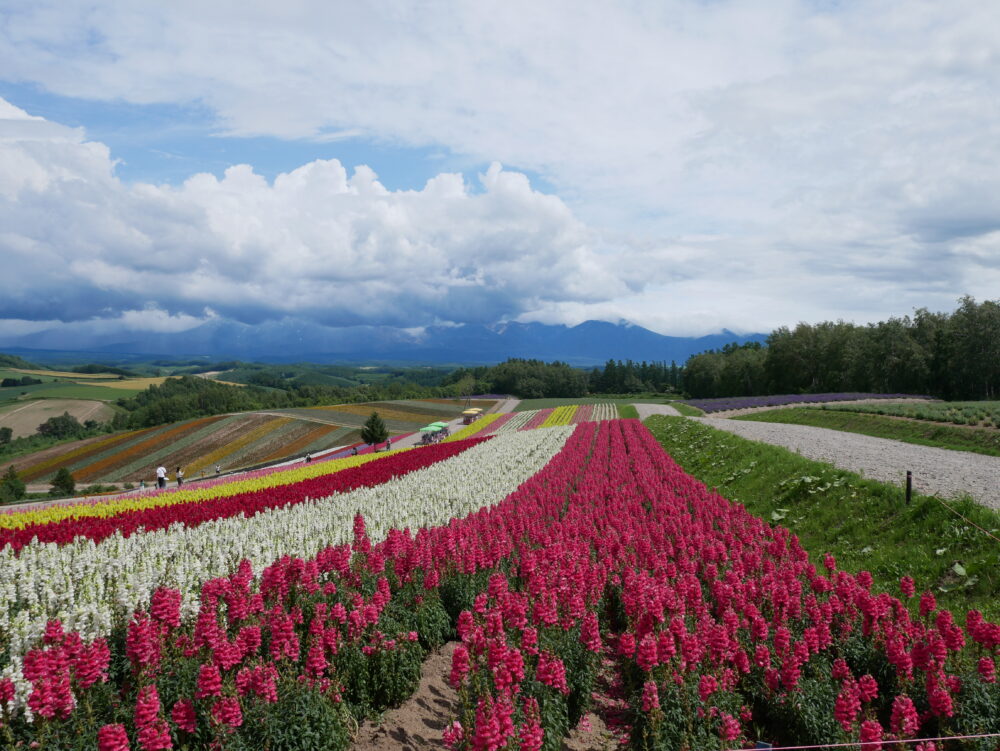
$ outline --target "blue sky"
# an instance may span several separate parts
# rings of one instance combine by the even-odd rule
[[[107,144],[117,162],[116,173],[123,181],[179,184],[197,172],[209,172],[221,177],[227,168],[236,164],[251,164],[256,172],[271,180],[277,175],[318,159],[337,159],[348,165],[366,164],[377,173],[381,182],[391,190],[416,190],[442,171],[463,173],[470,180],[490,165],[450,153],[445,147],[410,147],[388,141],[375,141],[359,136],[327,141],[320,139],[287,139],[264,136],[233,137],[219,133],[212,111],[196,104],[138,104],[118,99],[107,101],[67,97],[44,90],[36,84],[0,81],[0,97],[30,113],[67,126],[85,128],[88,138]],[[540,189],[552,189],[543,178],[530,170],[523,170]]]
[[[806,320],[874,321],[922,307],[949,311],[962,294],[991,298],[1000,284],[1000,10],[989,0],[834,3],[794,0],[644,1],[622,5],[564,0],[478,4],[451,2],[363,4],[309,0],[275,6],[213,0],[123,4],[104,0],[40,0],[0,11],[0,262],[21,272],[0,279],[0,344],[27,343],[38,332],[181,331],[217,317],[254,323],[291,317],[337,327],[361,323],[411,327],[516,320],[555,323],[627,319],[665,334],[694,335],[720,330],[761,331]]]

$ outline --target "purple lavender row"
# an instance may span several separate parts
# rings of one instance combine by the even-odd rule
[[[794,404],[847,401],[870,399],[931,399],[932,397],[908,394],[852,393],[827,393],[823,394],[792,394],[778,395],[684,400],[687,404],[700,409],[707,413],[758,407],[773,407]]]

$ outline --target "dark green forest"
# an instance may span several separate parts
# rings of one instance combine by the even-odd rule
[[[782,327],[770,333],[766,345],[731,346],[693,356],[684,364],[683,389],[693,397],[702,398],[793,393],[866,392],[929,395],[945,399],[979,400],[1000,398],[1000,301],[976,302],[972,297],[963,297],[953,313],[934,313],[921,308],[912,315],[866,325],[842,322],[800,323],[793,329]]]
[[[572,367],[562,362],[547,363],[537,360],[512,358],[498,365],[456,369],[444,379],[443,384],[463,384],[462,393],[492,394],[509,394],[522,398],[564,398],[581,397],[590,394],[606,394],[670,393],[677,390],[681,381],[681,368],[675,364],[607,360],[603,368],[594,368],[588,371]]]

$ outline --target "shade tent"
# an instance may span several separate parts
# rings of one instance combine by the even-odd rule
[[[465,410],[461,413],[464,415],[470,415],[470,416],[479,414],[480,410],[472,409],[467,409],[469,410]]]
[[[429,424],[428,428],[429,427],[435,427],[439,429],[445,428],[448,427],[448,423],[444,422],[436,422]]]
[[[419,429],[419,432],[424,433],[429,433],[438,432],[439,428],[431,426],[426,426]]]

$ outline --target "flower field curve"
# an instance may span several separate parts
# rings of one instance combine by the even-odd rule
[[[996,680],[1000,627],[971,612],[958,619],[902,578],[900,596],[872,591],[869,575],[840,571],[831,556],[815,567],[790,530],[768,524],[688,477],[635,420],[617,420],[499,436],[424,471],[438,469],[505,441],[522,448],[529,437],[559,436],[558,448],[495,503],[466,507],[439,523],[429,515],[405,530],[387,529],[384,509],[354,519],[340,543],[318,549],[313,557],[283,556],[254,577],[255,566],[244,561],[202,586],[199,601],[184,607],[181,591],[163,586],[112,640],[66,630],[68,624],[51,620],[26,648],[20,672],[8,666],[0,690],[8,739],[49,743],[64,748],[210,748],[348,748],[351,723],[401,701],[415,688],[421,657],[457,634],[451,675],[462,708],[444,738],[453,749],[560,749],[564,735],[588,707],[599,670],[614,672],[624,705],[623,738],[636,749],[737,749],[760,739],[779,744],[865,743],[877,750],[897,739],[1000,733],[1000,688]],[[980,737],[960,747],[995,749],[997,737]]]
[[[155,588],[168,584],[182,593],[182,612],[191,612],[194,596],[204,581],[227,574],[243,559],[260,567],[287,555],[309,556],[325,546],[349,539],[355,514],[365,511],[373,536],[379,539],[394,527],[415,529],[444,523],[450,518],[498,503],[558,452],[570,432],[566,429],[474,442],[436,446],[369,463],[357,469],[358,481],[350,491],[305,500],[299,493],[287,505],[272,504],[250,517],[237,512],[188,527],[183,514],[170,526],[125,537],[118,530],[97,542],[84,534],[62,544],[30,542],[17,550],[9,544],[0,550],[0,602],[8,606],[0,612],[0,632],[8,634],[10,656],[24,654],[23,646],[39,636],[47,620],[55,618],[91,638],[108,634],[116,617],[146,606]],[[403,474],[392,459],[410,461],[424,454],[423,465]],[[343,470],[332,477],[347,475],[352,470]],[[186,504],[168,508],[185,510]]]

